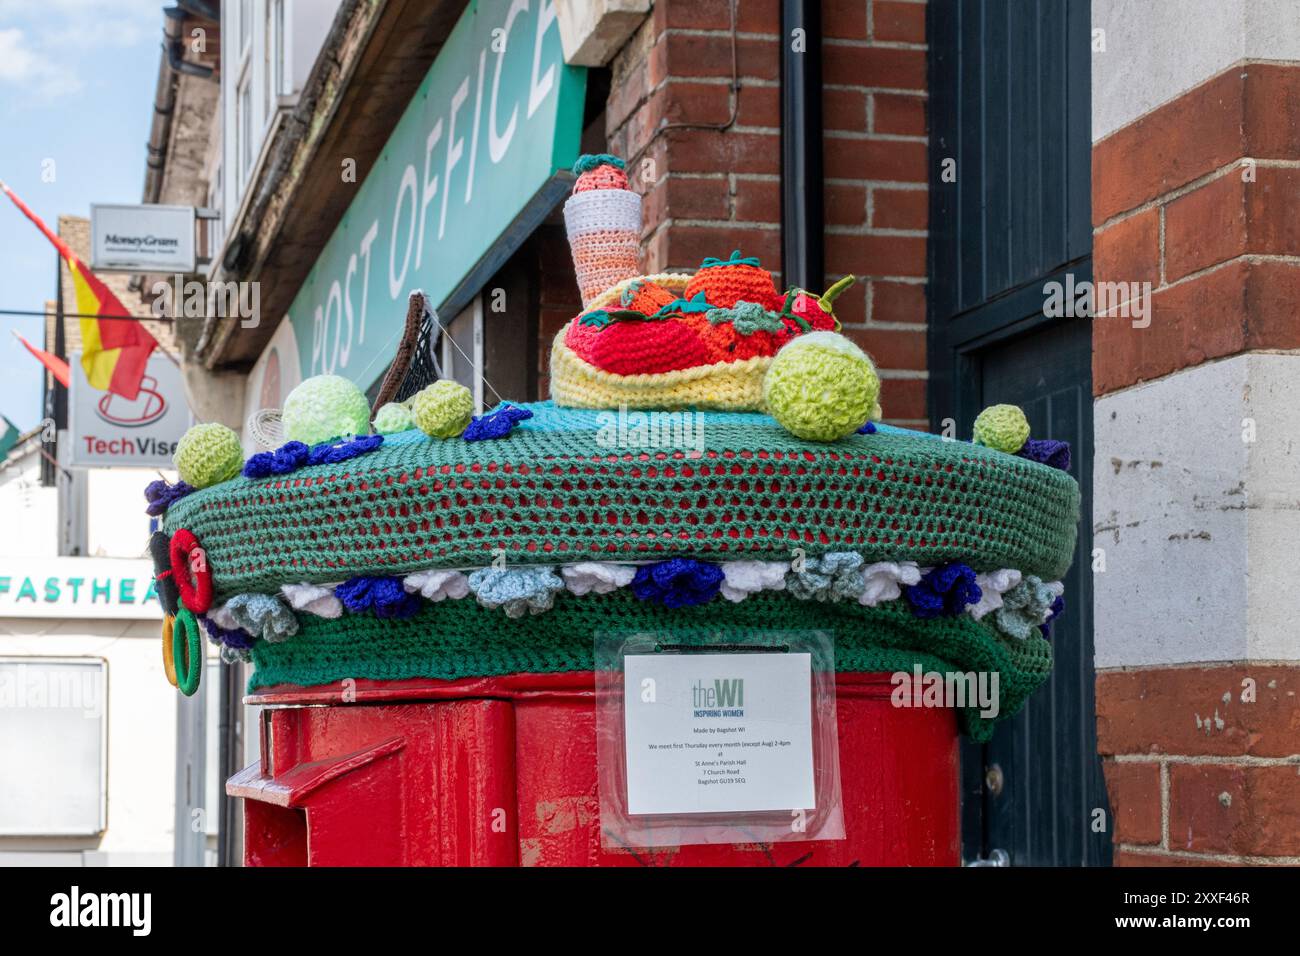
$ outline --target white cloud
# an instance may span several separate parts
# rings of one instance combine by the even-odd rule
[[[0,83],[14,84],[33,99],[46,100],[77,92],[82,88],[81,80],[76,73],[47,56],[30,42],[23,30],[16,28],[0,29]]]
[[[0,0],[0,83],[13,84],[33,100],[44,101],[79,92],[84,86],[77,57],[68,57],[69,50],[90,52],[127,49],[139,46],[162,31],[161,6],[154,0],[43,0],[39,4],[27,0]]]

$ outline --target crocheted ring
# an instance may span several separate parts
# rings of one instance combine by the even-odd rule
[[[210,570],[207,565],[206,554],[193,534],[186,529],[180,528],[173,533],[169,548],[172,577],[180,594],[181,603],[194,614],[202,614],[208,611],[212,603],[213,589]]]
[[[148,548],[154,567],[155,588],[164,614],[174,616],[179,608],[180,594],[173,578],[170,550],[170,538],[164,531],[155,531],[150,537]]]
[[[187,609],[183,609],[177,614],[174,624],[174,629],[179,629],[182,640],[173,639],[173,660],[177,681],[177,687],[184,696],[192,696],[197,690],[200,683],[204,658],[200,630],[195,616]]]
[[[175,617],[172,613],[164,616],[162,630],[162,651],[164,671],[167,681],[174,687],[178,686],[177,676],[173,654],[174,629]]]

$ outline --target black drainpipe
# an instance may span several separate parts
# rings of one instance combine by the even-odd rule
[[[781,0],[781,204],[782,280],[786,287],[793,285],[820,293],[824,288],[823,127],[821,49],[821,13],[819,0]]]

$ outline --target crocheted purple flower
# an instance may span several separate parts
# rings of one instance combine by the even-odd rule
[[[1045,439],[1039,440],[1029,439],[1016,454],[1021,457],[1059,469],[1068,471],[1071,464],[1071,450],[1068,442]]]
[[[969,566],[959,563],[950,563],[933,569],[926,573],[918,584],[907,586],[905,593],[915,616],[926,619],[942,616],[952,616],[962,613],[967,606],[978,602],[982,596],[982,590],[976,582],[976,573]]]
[[[203,626],[207,632],[210,641],[221,646],[244,650],[252,648],[255,639],[249,634],[241,629],[227,629],[222,627],[205,615],[200,618]]]
[[[857,430],[857,434],[875,434],[877,430],[876,426],[873,422],[867,421],[862,427]]]
[[[1062,596],[1057,596],[1050,608],[1047,619],[1040,626],[1040,631],[1045,639],[1051,637],[1051,626],[1054,620],[1063,612],[1065,603]]]
[[[308,446],[301,442],[290,441],[271,452],[263,452],[252,455],[245,463],[242,472],[245,478],[256,479],[268,477],[272,475],[282,475],[291,473],[304,465],[310,453]]]
[[[356,614],[372,610],[376,617],[387,619],[393,618],[400,619],[410,618],[420,611],[421,605],[420,596],[405,592],[401,579],[394,577],[378,577],[356,576],[335,587],[334,592],[348,611]]]
[[[146,513],[150,516],[156,517],[165,513],[170,505],[189,494],[193,493],[196,489],[184,481],[179,481],[173,485],[164,480],[160,479],[149,483],[144,490],[144,495],[149,503],[146,508]]]
[[[508,435],[517,423],[533,417],[533,411],[502,402],[491,413],[474,417],[461,436],[465,441],[476,441],[502,438]]]
[[[345,441],[319,443],[311,448],[306,464],[313,465],[338,463],[354,458],[378,448],[383,442],[383,435],[376,434],[356,437]]]
[[[671,608],[706,604],[718,593],[725,576],[722,567],[690,559],[677,558],[639,567],[630,587],[639,600],[656,600]]]

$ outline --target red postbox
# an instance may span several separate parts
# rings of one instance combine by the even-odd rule
[[[262,759],[227,782],[227,793],[245,799],[245,865],[622,866],[787,866],[956,865],[959,861],[959,773],[956,720],[951,709],[893,707],[890,675],[841,673],[835,681],[845,840],[602,849],[597,784],[595,686],[591,671],[457,680],[358,681],[345,704],[341,685],[266,688],[248,700],[266,706],[261,723]]]

